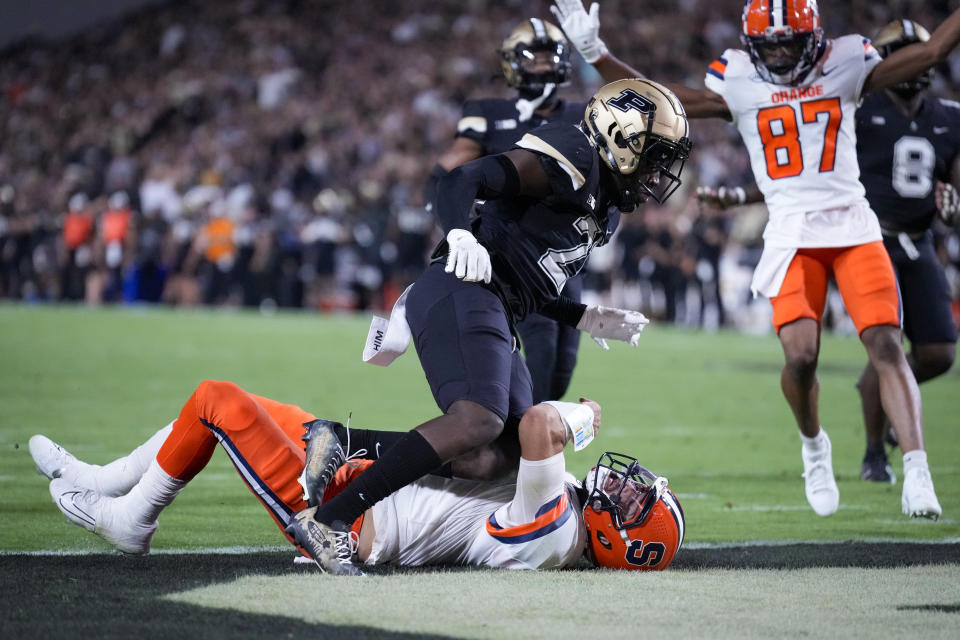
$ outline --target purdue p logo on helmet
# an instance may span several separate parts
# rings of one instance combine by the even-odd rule
[[[639,79],[624,79],[607,84],[595,93],[588,103],[584,115],[584,128],[606,166],[613,171],[620,192],[618,206],[622,211],[629,212],[648,197],[652,197],[659,203],[663,203],[681,184],[680,175],[691,148],[687,118],[681,103],[669,89],[655,82]]]

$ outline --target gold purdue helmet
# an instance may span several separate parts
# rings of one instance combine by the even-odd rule
[[[572,66],[570,60],[570,46],[561,29],[546,21],[536,18],[531,18],[516,26],[503,42],[499,50],[503,72],[509,86],[527,95],[540,95],[548,82],[559,86],[566,83]],[[546,52],[550,58],[550,70],[542,72],[527,69],[533,67],[538,51]]]
[[[902,19],[890,22],[881,29],[873,39],[872,43],[884,59],[898,49],[915,43],[929,41],[930,33],[921,25],[911,20]],[[890,88],[895,92],[909,98],[930,86],[934,72],[932,68],[912,79],[896,85]]]
[[[589,137],[599,152],[601,159],[613,173],[620,191],[618,206],[624,212],[632,211],[636,205],[650,197],[662,204],[681,184],[680,175],[685,161],[689,156],[692,144],[689,138],[689,127],[684,108],[672,92],[658,83],[642,79],[624,79],[607,84],[595,93],[587,104],[584,117],[584,126]]]

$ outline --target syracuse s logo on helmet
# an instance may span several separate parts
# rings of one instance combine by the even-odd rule
[[[661,542],[649,542],[645,544],[643,540],[633,540],[625,553],[625,560],[632,565],[640,567],[646,566],[651,567],[656,567],[664,557],[666,550],[666,546]]]

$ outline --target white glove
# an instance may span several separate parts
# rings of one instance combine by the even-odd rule
[[[491,263],[488,251],[481,245],[477,241],[473,234],[463,229],[456,228],[449,231],[446,237],[449,249],[448,258],[445,267],[445,273],[455,272],[456,277],[469,282],[482,281],[486,283],[490,282],[492,271]]]
[[[960,223],[960,195],[952,185],[948,183],[937,183],[935,198],[939,214],[942,221],[948,226],[953,226]]]
[[[599,6],[595,1],[590,5],[589,15],[585,10],[580,0],[555,0],[555,4],[549,8],[560,24],[563,30],[586,62],[593,64],[600,60],[607,55],[608,50],[605,44],[599,37]]]
[[[638,342],[639,336],[649,321],[641,312],[600,306],[588,306],[585,311],[577,326],[579,330],[586,332],[605,350],[609,349],[605,339],[618,340],[628,342],[631,346],[636,347]]]

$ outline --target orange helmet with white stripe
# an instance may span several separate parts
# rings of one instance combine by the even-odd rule
[[[583,510],[584,522],[589,536],[588,549],[593,561],[600,567],[634,570],[663,570],[670,564],[682,544],[685,528],[684,514],[679,502],[667,485],[667,479],[658,476],[639,464],[636,459],[620,454],[608,452],[603,454],[586,478],[585,485],[587,495]]]
[[[818,8],[816,0],[747,0],[743,10],[741,40],[760,76],[764,81],[779,84],[793,84],[801,80],[811,70],[822,53],[823,39]]]

